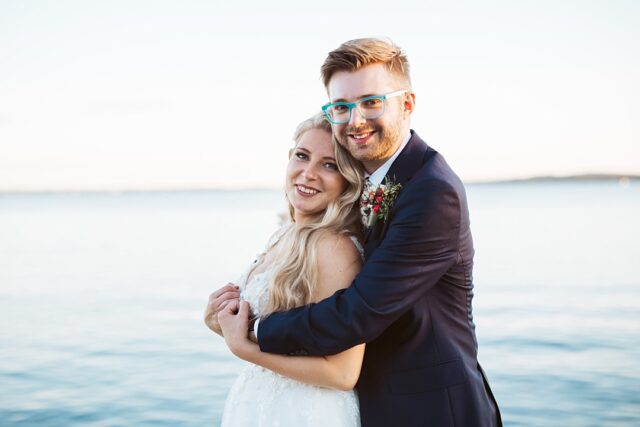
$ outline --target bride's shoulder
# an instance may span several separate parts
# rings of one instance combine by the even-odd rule
[[[347,233],[330,232],[323,235],[318,242],[318,261],[329,260],[333,263],[337,257],[351,261],[360,260],[359,241],[351,235]]]
[[[317,264],[318,280],[316,288],[317,294],[314,299],[320,300],[333,294],[336,291],[348,287],[355,276],[361,267],[362,261],[360,252],[349,235],[341,233],[332,233],[324,236],[318,241]]]

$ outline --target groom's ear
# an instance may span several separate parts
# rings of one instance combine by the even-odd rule
[[[415,108],[415,94],[411,91],[410,91],[404,95],[403,102],[403,115],[405,118],[411,115],[413,112]]]

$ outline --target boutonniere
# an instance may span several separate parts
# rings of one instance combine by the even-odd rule
[[[401,184],[396,184],[391,180],[387,179],[385,184],[382,184],[376,188],[372,188],[366,184],[361,196],[360,207],[363,225],[368,228],[373,226],[379,221],[385,222],[402,187]]]

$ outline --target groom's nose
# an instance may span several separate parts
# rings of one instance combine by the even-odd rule
[[[352,109],[350,118],[349,122],[348,122],[350,126],[356,126],[365,122],[366,122],[366,120],[362,115],[358,107]]]

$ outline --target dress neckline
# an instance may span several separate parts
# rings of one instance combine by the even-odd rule
[[[269,266],[264,270],[259,272],[255,272],[256,269],[262,265],[267,254],[270,250],[274,248],[281,238],[291,226],[294,223],[290,223],[280,228],[269,240],[265,248],[261,253],[257,255],[252,267],[250,268],[245,281],[245,290],[247,285],[258,276],[263,275],[273,270],[273,266]]]

